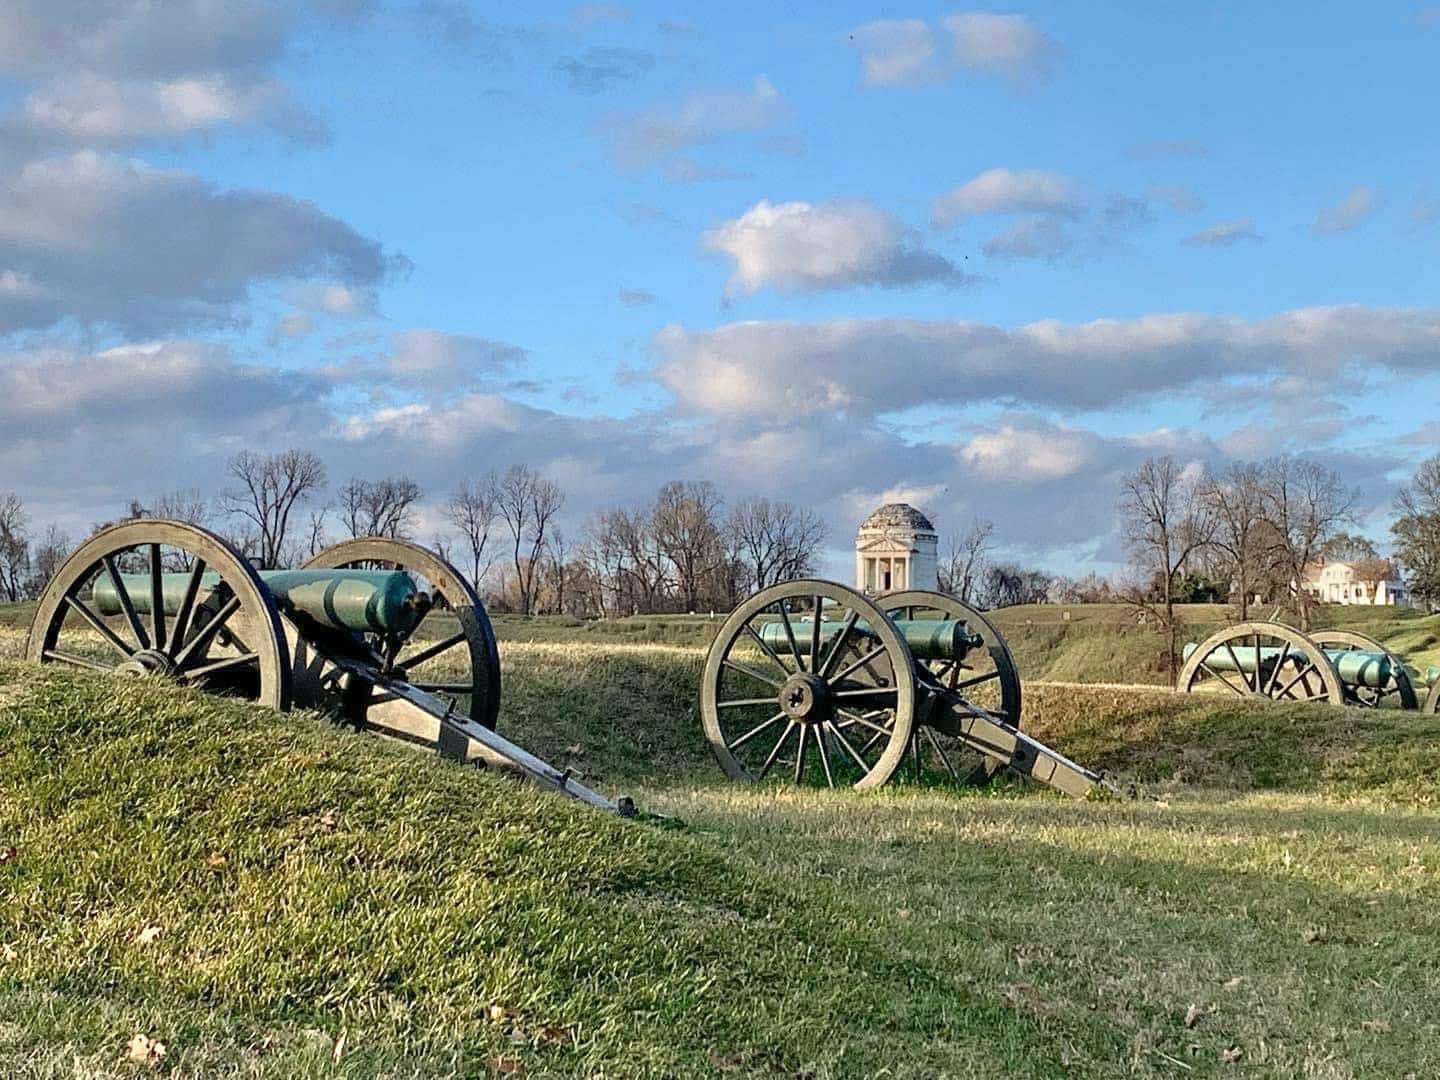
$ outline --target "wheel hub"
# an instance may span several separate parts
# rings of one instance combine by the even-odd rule
[[[134,677],[153,676],[174,677],[178,669],[172,659],[163,652],[153,649],[147,649],[136,652],[128,660],[116,666],[115,670],[118,674]]]
[[[780,707],[787,717],[799,723],[818,723],[828,717],[830,706],[829,689],[825,680],[808,673],[796,673],[788,678],[781,688],[778,699]]]

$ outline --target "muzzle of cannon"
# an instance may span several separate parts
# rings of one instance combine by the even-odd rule
[[[1082,796],[1103,783],[1101,778],[1020,730],[1021,686],[1012,656],[998,630],[983,614],[944,594],[908,590],[872,600],[843,585],[806,579],[777,585],[753,595],[731,614],[713,641],[702,676],[700,703],[706,735],[723,770],[734,780],[758,780],[784,772],[795,782],[870,789],[888,783],[908,763],[913,775],[978,785],[1006,767],[1073,795]]]
[[[499,655],[490,621],[473,587],[445,560],[418,545],[386,538],[360,538],[327,548],[300,570],[257,571],[224,540],[203,528],[179,522],[143,518],[103,530],[77,549],[54,576],[39,601],[26,645],[32,661],[126,676],[149,676],[286,710],[293,704],[324,710],[362,729],[437,751],[444,756],[519,773],[541,786],[611,812],[634,814],[630,799],[611,800],[494,732],[500,699]]]
[[[1183,649],[1185,662],[1178,679],[1178,688],[1188,693],[1210,692],[1287,701],[1309,701],[1371,708],[1384,707],[1440,712],[1440,670],[1430,668],[1423,672],[1410,666],[1376,639],[1350,630],[1324,630],[1309,635],[1287,625],[1270,622],[1252,622],[1222,629],[1199,643],[1189,642]]]

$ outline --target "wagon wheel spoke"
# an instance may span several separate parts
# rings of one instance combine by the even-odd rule
[[[819,656],[820,652],[821,626],[823,618],[823,597],[817,594],[814,598],[814,615],[811,634],[810,663],[810,672],[818,671],[820,662]]]
[[[235,669],[253,664],[259,664],[259,654],[251,652],[247,652],[237,656],[223,658],[185,671],[182,676],[182,681],[192,681],[221,672]]]
[[[461,632],[442,640],[404,659],[399,665],[407,668],[419,666],[467,640],[465,634]]]
[[[784,676],[788,678],[793,672],[780,658],[776,653],[761,637],[755,630],[751,624],[747,623],[743,629],[774,664],[779,667]]]
[[[1210,667],[1205,661],[1201,661],[1199,666],[1222,683],[1234,693],[1239,696],[1244,697],[1248,696],[1248,692],[1237,687],[1224,675],[1215,669]]]
[[[720,709],[754,706],[774,705],[776,700],[772,697],[758,698],[735,699],[717,702],[716,708]]]
[[[990,672],[952,684],[951,690],[961,690],[991,681],[999,680],[1002,676],[998,668]]]
[[[817,730],[815,734],[815,740],[828,788],[834,788],[835,785],[828,752],[825,746],[825,736],[823,731]]]
[[[1310,700],[1315,696],[1310,690],[1308,682],[1302,682],[1310,672],[1318,670],[1313,663],[1307,662],[1298,672],[1281,690],[1279,697],[1289,697],[1295,700],[1295,695],[1291,693],[1292,688],[1299,682],[1305,688],[1306,696],[1301,700]]]
[[[470,683],[412,683],[416,688],[429,693],[444,693],[462,695],[474,693],[474,686]]]
[[[885,652],[885,646],[881,644],[852,663],[841,671],[828,678],[832,685],[838,685],[862,666],[868,668],[870,663]]]
[[[732,660],[728,656],[723,660],[723,665],[750,678],[779,690],[781,683],[756,671],[748,666]]]
[[[879,696],[896,696],[899,692],[897,687],[886,686],[836,691],[832,693],[832,697],[847,699],[865,698]]]
[[[171,627],[169,642],[169,653],[173,660],[185,643],[185,638],[189,631],[195,603],[207,565],[203,559],[196,557],[193,563],[184,594]]]
[[[163,651],[165,646],[165,624],[161,548],[159,543],[151,543],[149,547],[150,559],[150,601],[152,622],[153,642],[155,649]]]
[[[209,644],[241,606],[241,599],[237,596],[231,596],[211,620],[207,622],[181,650],[173,659],[176,666],[183,671],[192,658],[202,655]]]
[[[941,759],[946,769],[953,779],[959,780],[960,776],[951,761],[933,730],[928,726],[923,725],[918,728],[927,736],[932,746]]]
[[[838,634],[818,672],[821,678],[829,678],[829,674],[835,663],[842,653],[850,634],[858,621],[859,613],[852,610],[848,615],[839,634]]]
[[[139,619],[128,591],[117,568],[112,554],[107,553],[101,559],[116,592],[118,601],[140,649],[144,650],[150,647],[149,637]]]
[[[1274,697],[1274,689],[1280,674],[1290,654],[1291,644],[1287,641],[1283,643],[1282,651],[1272,671],[1264,692],[1265,696]]]
[[[794,721],[790,719],[780,738],[775,744],[762,766],[758,778],[763,780],[766,774],[777,758],[783,745],[788,738],[790,732],[796,725]]]
[[[827,721],[826,726],[836,738],[842,747],[861,770],[862,774],[870,772],[871,766],[864,760],[863,755],[855,750],[853,746],[840,728],[832,722]]]
[[[783,710],[727,744],[732,751],[738,748],[763,731],[786,717]]]
[[[781,599],[778,603],[779,610],[789,646],[799,671],[807,670],[804,662],[803,655],[798,645],[794,631],[788,612],[785,600]]]
[[[43,652],[44,659],[84,669],[103,672],[108,672],[114,670],[111,666],[90,659],[54,649],[48,649]]]
[[[1250,685],[1249,678],[1241,662],[1229,642],[1227,641],[1224,646],[1228,654],[1233,665],[1233,670],[1240,675],[1241,679],[1245,686],[1247,694],[1253,689]]]
[[[807,736],[810,726],[800,723],[798,747],[793,775],[794,782],[798,784],[802,780],[804,765]]]
[[[64,598],[66,603],[74,610],[105,640],[124,656],[128,658],[134,654],[135,650],[129,646],[105,624],[102,619],[76,596],[72,594]]]

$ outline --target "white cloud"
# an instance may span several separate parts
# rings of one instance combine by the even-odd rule
[[[1162,203],[1177,213],[1191,213],[1204,209],[1206,203],[1198,195],[1188,188],[1180,185],[1155,185],[1148,190],[1147,195],[1153,201]]]
[[[762,200],[737,218],[705,233],[704,242],[709,249],[726,254],[734,263],[726,294],[752,293],[768,285],[795,291],[870,285],[893,287],[925,282],[962,283],[965,275],[945,257],[921,247],[892,215],[864,202],[833,202],[822,204],[800,202],[772,203]]]
[[[1110,410],[1162,393],[1215,383],[1217,371],[1233,377],[1293,372],[1324,380],[1360,363],[1416,374],[1440,374],[1440,310],[1371,308],[1357,305],[1293,310],[1264,319],[1178,313],[1068,324],[1046,320],[1013,329],[972,322],[895,319],[840,319],[821,322],[745,322],[697,332],[671,325],[656,336],[656,378],[673,392],[680,407],[694,412],[757,417],[845,414],[870,417],[918,406],[1008,401],[1062,410]]]
[[[631,170],[643,170],[662,165],[679,157],[690,148],[714,142],[727,135],[763,131],[778,122],[784,111],[784,100],[769,79],[759,74],[748,91],[735,91],[692,93],[676,109],[659,109],[616,118],[610,124],[608,130],[613,155],[620,167]]]
[[[1037,28],[1027,17],[1020,15],[1002,15],[984,12],[964,12],[945,17],[942,23],[951,36],[956,57],[963,68],[977,73],[998,77],[1018,86],[1049,77],[1063,52],[1057,42]]]
[[[935,35],[929,24],[919,19],[873,21],[856,28],[850,36],[861,53],[863,83],[868,86],[897,86],[916,85],[938,79],[943,74],[937,65]]]
[[[1084,205],[1067,176],[1048,170],[1015,170],[1007,168],[992,168],[939,196],[934,202],[932,212],[937,224],[947,225],[974,215],[1008,213],[1020,211],[1043,212],[1070,216],[1079,213]]]
[[[1317,214],[1312,227],[1316,233],[1331,234],[1347,231],[1357,227],[1370,217],[1375,208],[1376,194],[1372,187],[1361,185],[1353,188],[1340,203],[1333,206],[1322,208]]]
[[[1198,246],[1227,247],[1246,242],[1258,242],[1263,239],[1256,230],[1254,220],[1248,217],[1218,223],[1201,230],[1185,238],[1182,242],[1188,245]]]
[[[888,19],[872,21],[855,28],[850,36],[861,55],[863,84],[874,87],[915,86],[949,79],[962,72],[1003,81],[1013,89],[1024,89],[1051,76],[1064,52],[1058,44],[1025,16],[963,11],[941,19],[938,28],[921,19]]]
[[[189,172],[156,169],[122,157],[85,151],[30,162],[8,174],[0,170],[0,267],[44,285],[44,300],[23,311],[0,311],[0,332],[43,328],[67,317],[88,324],[105,324],[142,337],[193,325],[228,321],[256,283],[321,277],[356,287],[370,287],[384,278],[389,263],[378,245],[307,202],[271,193],[218,190]]]

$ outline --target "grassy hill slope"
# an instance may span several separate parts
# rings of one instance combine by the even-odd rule
[[[1014,782],[979,794],[901,784],[871,795],[724,784],[700,735],[693,694],[702,654],[693,647],[508,643],[503,648],[507,684],[502,729],[525,746],[584,771],[589,783],[678,818],[670,827],[611,819],[517,784],[345,731],[309,714],[281,716],[144,682],[115,683],[0,662],[0,1073],[18,1076],[142,1074],[125,1056],[137,1032],[166,1044],[162,1067],[188,1075],[960,1077],[1431,1075],[1440,1063],[1440,972],[1430,960],[1440,927],[1440,720],[1319,708],[1258,708],[1157,693],[1030,687],[1026,725],[1072,756],[1118,776],[1127,797],[1078,804]]]

